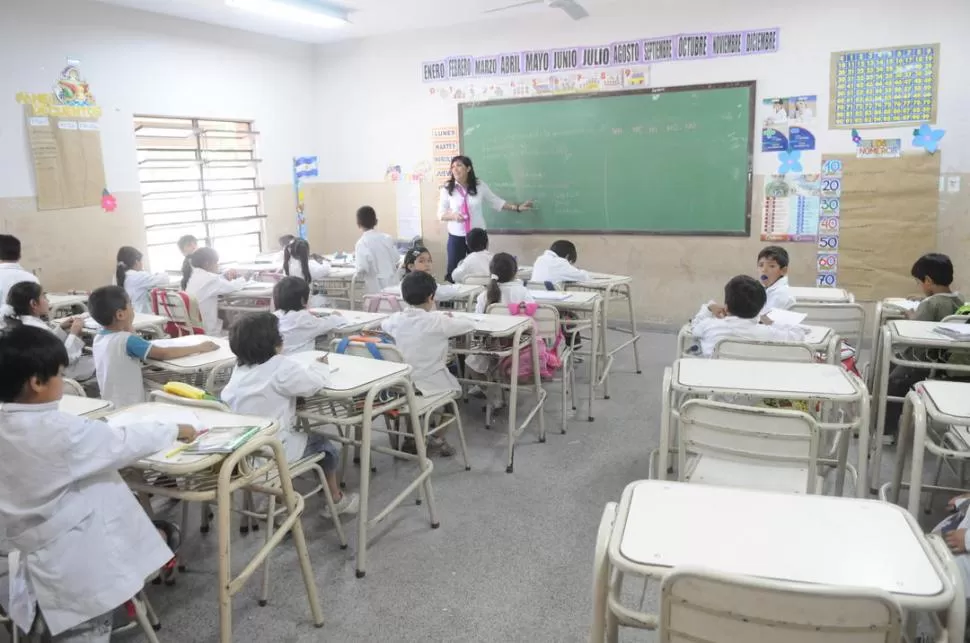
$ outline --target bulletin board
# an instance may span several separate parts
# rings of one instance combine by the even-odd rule
[[[38,210],[49,210],[75,208],[99,205],[106,184],[103,163],[99,124],[95,119],[66,118],[49,115],[36,116],[31,105],[25,105],[26,124],[34,171],[38,206]]]
[[[940,155],[914,154],[896,158],[874,159],[859,159],[854,155],[838,155],[830,157],[843,161],[838,285],[854,294],[858,300],[871,301],[911,293],[914,289],[911,268],[916,259],[924,253],[933,251],[937,245],[937,219],[939,202]]]

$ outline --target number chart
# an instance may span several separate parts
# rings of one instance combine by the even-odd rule
[[[823,157],[820,185],[820,215],[818,223],[816,286],[821,287],[836,287],[839,258],[839,232],[841,225],[841,202],[843,174],[843,164],[841,160]]]
[[[931,123],[936,122],[939,63],[939,43],[870,50],[837,52],[832,54],[831,73],[830,126],[835,129],[872,128],[896,124]]]
[[[790,242],[815,242],[819,232],[820,210],[820,186],[818,174],[788,174],[766,176],[761,237],[761,241]]]

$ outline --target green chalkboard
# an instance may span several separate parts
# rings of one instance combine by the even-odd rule
[[[575,94],[460,105],[461,152],[472,159],[477,176],[499,195],[511,201],[536,200],[537,210],[533,213],[495,212],[486,206],[485,215],[490,232],[521,233],[538,232],[667,234],[674,235],[749,235],[755,106],[755,81],[727,84],[634,90],[585,95]]]

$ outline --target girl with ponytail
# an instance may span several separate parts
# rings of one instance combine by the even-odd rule
[[[531,302],[535,301],[529,290],[516,278],[518,270],[517,262],[514,256],[507,253],[497,253],[492,259],[489,266],[491,274],[491,279],[485,292],[479,295],[476,305],[476,312],[480,314],[486,312],[488,306],[499,303],[510,303]]]
[[[143,270],[143,254],[135,248],[130,246],[122,246],[117,253],[116,274],[116,284],[126,290],[136,313],[151,314],[150,292],[153,288],[164,287],[170,283],[170,276],[166,273],[151,274]]]

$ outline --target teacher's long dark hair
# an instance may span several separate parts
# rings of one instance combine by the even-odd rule
[[[468,168],[467,187],[467,191],[469,195],[477,195],[477,185],[478,181],[470,157],[459,155],[452,158],[450,165],[456,162],[460,162]],[[456,187],[456,180],[452,174],[445,184],[445,188],[450,196],[452,195]]]

